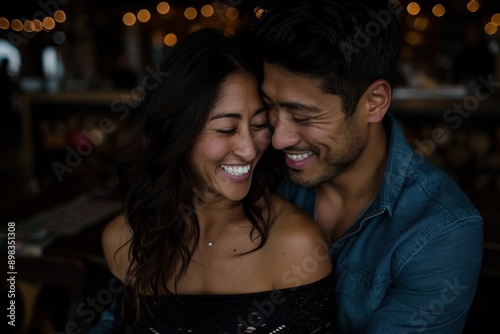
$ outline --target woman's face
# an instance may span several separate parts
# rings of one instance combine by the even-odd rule
[[[222,197],[234,201],[242,200],[249,190],[254,169],[262,155],[270,143],[270,131],[268,127],[267,111],[259,95],[257,79],[252,75],[247,73],[235,73],[226,78],[221,88],[221,94],[208,118],[207,122],[192,148],[188,158],[189,167],[196,180],[197,195],[203,202],[212,201]]]

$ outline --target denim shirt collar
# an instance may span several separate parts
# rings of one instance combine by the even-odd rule
[[[384,128],[388,137],[389,145],[388,155],[381,186],[377,195],[374,199],[369,209],[365,211],[364,217],[372,216],[385,211],[392,217],[393,210],[402,191],[405,179],[409,169],[412,158],[413,152],[395,118],[389,111],[384,118],[383,123]]]

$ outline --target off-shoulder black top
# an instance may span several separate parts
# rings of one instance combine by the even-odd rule
[[[130,304],[122,301],[124,312],[121,317],[121,323],[128,329],[124,332],[136,333],[163,334],[180,333],[203,334],[237,334],[242,333],[261,334],[265,333],[282,334],[330,334],[335,333],[334,307],[334,284],[333,273],[324,278],[311,284],[286,289],[255,293],[226,295],[180,295],[173,297],[148,297],[142,307],[149,308],[153,316],[140,321],[132,326],[131,322],[134,318],[135,313]]]

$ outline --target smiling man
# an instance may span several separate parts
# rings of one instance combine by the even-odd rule
[[[331,315],[337,319],[339,333],[462,333],[476,289],[481,265],[483,245],[482,218],[460,188],[443,172],[412,150],[390,109],[393,79],[399,59],[401,44],[399,27],[395,15],[401,8],[381,0],[273,0],[259,2],[261,16],[250,27],[263,58],[265,77],[261,88],[264,100],[269,108],[269,119],[273,130],[272,145],[284,153],[287,181],[281,193],[315,219],[328,237],[335,266],[337,313]]]

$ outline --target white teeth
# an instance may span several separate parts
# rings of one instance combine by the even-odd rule
[[[307,153],[295,155],[287,154],[288,158],[289,158],[294,161],[301,161],[306,159],[312,155],[314,153],[310,152],[307,152]]]
[[[241,167],[243,166],[236,167],[221,165],[221,168],[225,170],[228,174],[230,174],[234,176],[241,176],[248,173],[250,170],[250,165],[245,166]]]

